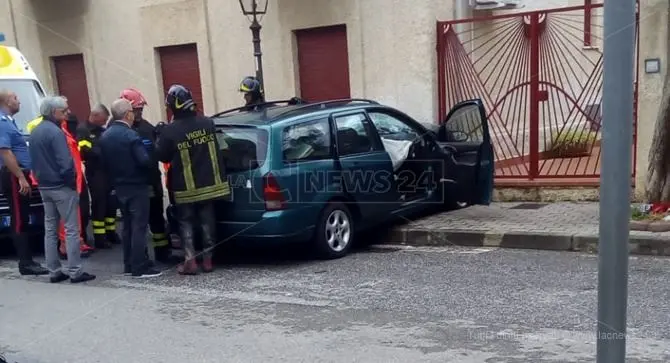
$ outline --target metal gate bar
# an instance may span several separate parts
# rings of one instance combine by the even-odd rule
[[[600,103],[602,92],[602,20],[602,4],[592,4],[591,0],[585,0],[586,5],[438,22],[437,30],[439,122],[443,122],[450,107],[458,102],[473,98],[481,98],[486,106],[496,159],[496,179],[507,179],[523,181],[552,179],[592,181],[600,176]],[[634,87],[635,113],[633,123],[637,123],[637,71]],[[634,178],[637,135],[633,136],[633,174]],[[638,9],[637,40],[639,46],[639,10]],[[639,66],[639,47],[637,46],[636,68]]]

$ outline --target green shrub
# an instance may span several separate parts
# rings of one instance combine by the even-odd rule
[[[589,153],[592,146],[597,136],[596,132],[580,128],[574,128],[570,129],[566,129],[552,137],[550,150],[551,150],[560,154],[572,154]]]

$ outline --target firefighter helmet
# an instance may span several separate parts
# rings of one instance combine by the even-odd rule
[[[239,88],[240,92],[251,93],[261,93],[261,85],[257,78],[249,76],[243,79],[241,83]]]
[[[145,107],[147,104],[146,100],[140,91],[134,88],[128,88],[121,91],[120,97],[129,101],[134,109],[141,108]]]
[[[167,107],[169,107],[172,112],[175,113],[187,111],[195,111],[195,107],[196,105],[191,92],[185,86],[178,84],[173,84],[169,89],[166,96],[165,103]]]

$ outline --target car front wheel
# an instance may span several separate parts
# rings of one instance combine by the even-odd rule
[[[351,212],[343,203],[334,202],[329,204],[323,211],[317,225],[315,239],[315,247],[320,258],[329,259],[334,259],[343,257],[348,253],[353,243],[355,234],[354,223]]]

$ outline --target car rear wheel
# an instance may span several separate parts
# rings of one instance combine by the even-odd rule
[[[316,233],[314,242],[316,250],[320,258],[327,259],[334,259],[343,257],[348,253],[354,241],[355,234],[354,223],[351,212],[344,204],[337,202],[329,204],[323,211],[316,228]]]

